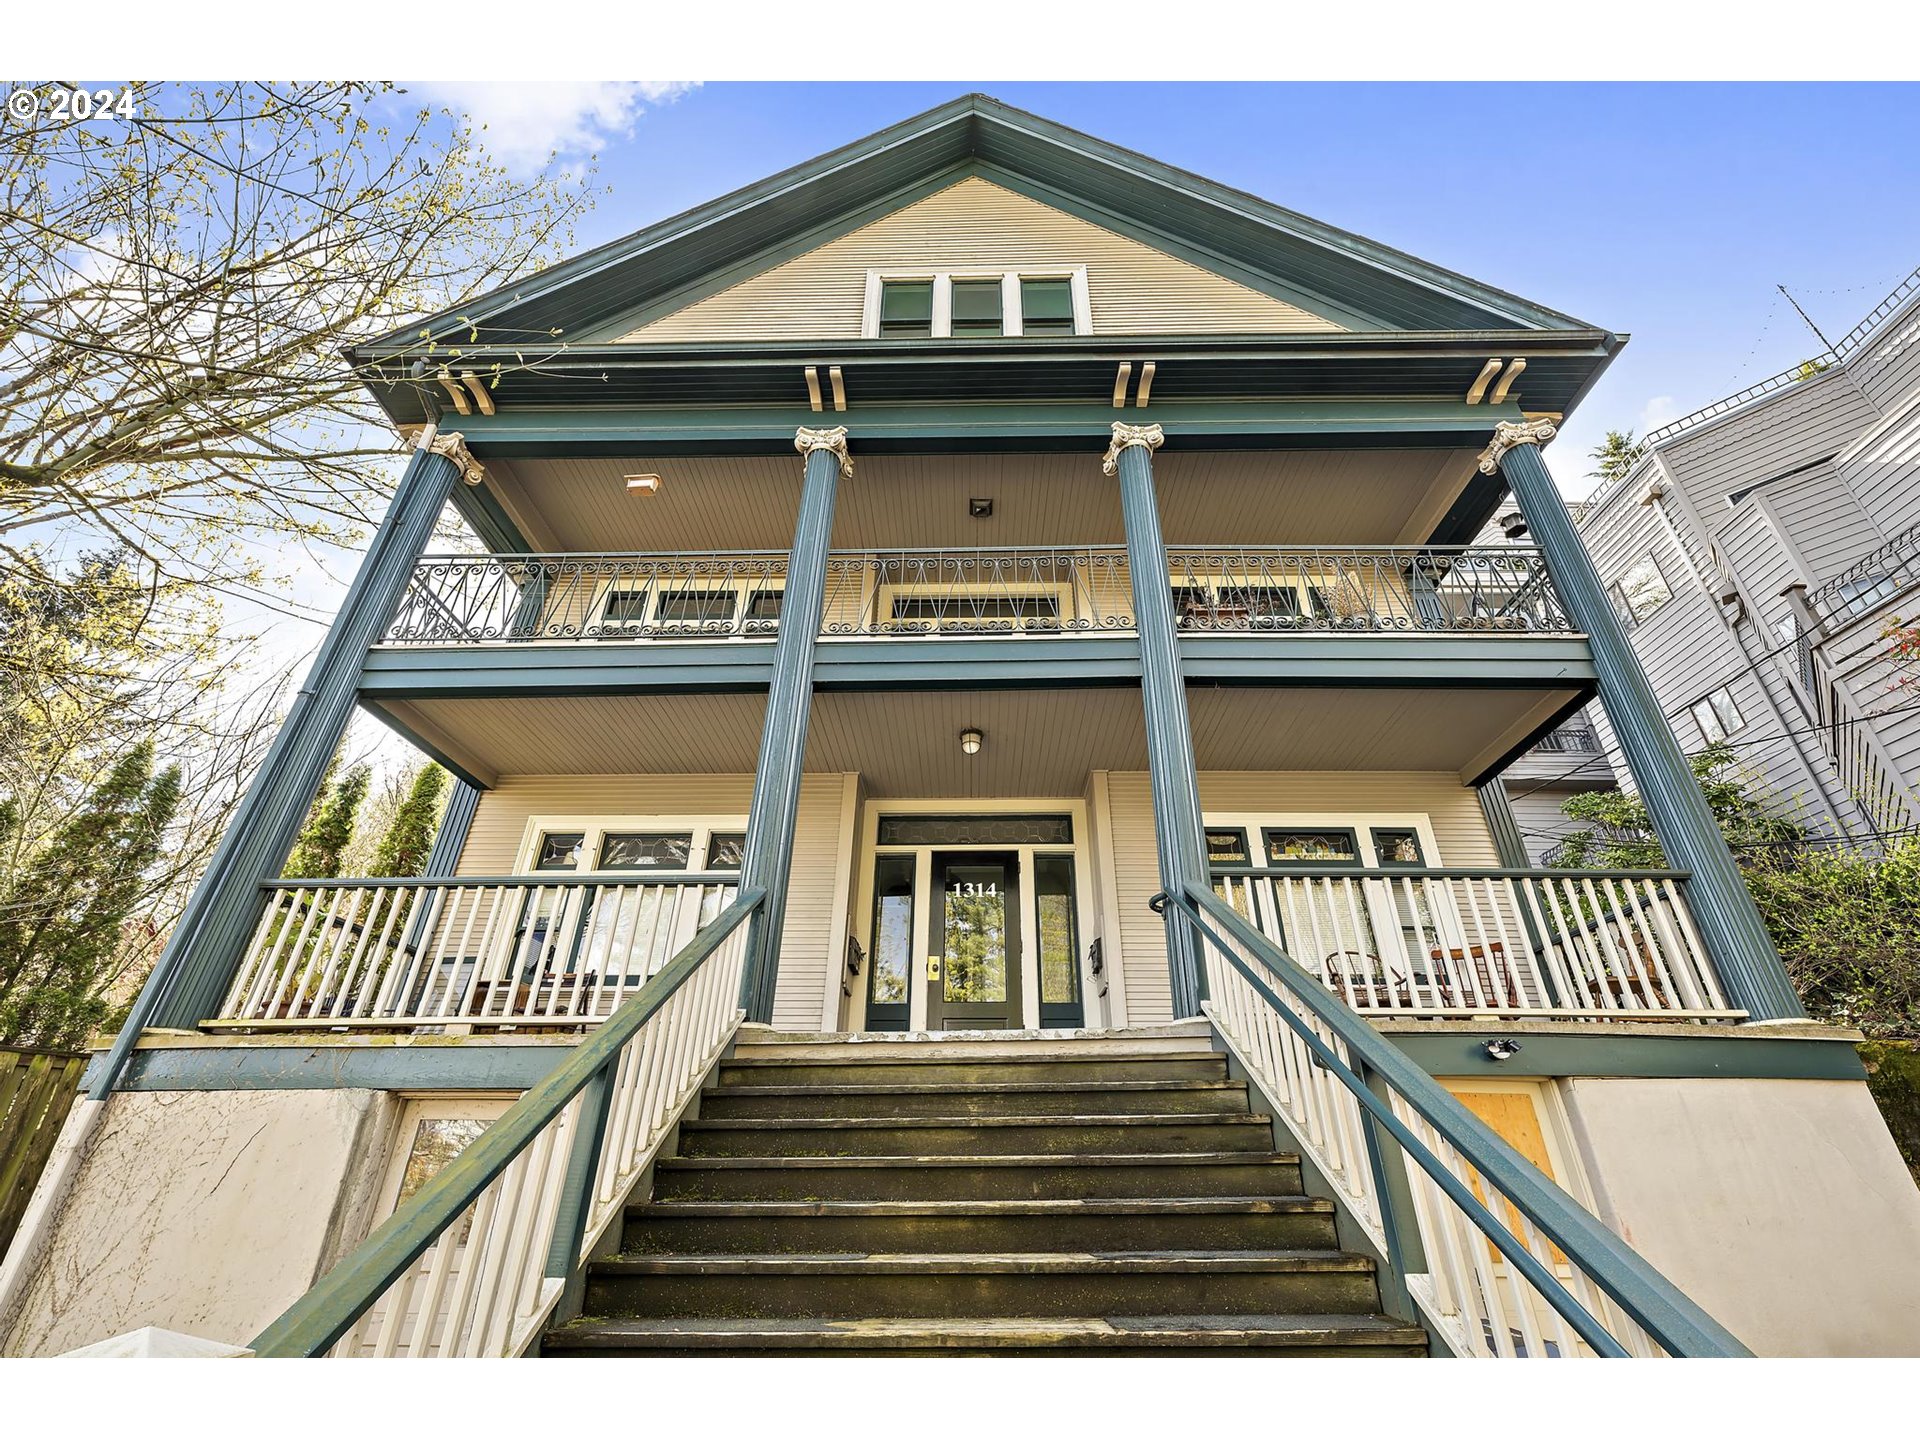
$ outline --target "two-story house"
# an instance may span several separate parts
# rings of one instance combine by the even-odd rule
[[[985,98],[970,95],[352,352],[414,455],[313,673],[126,1029],[99,1058],[0,1281],[11,1353],[54,1353],[149,1323],[280,1354],[1207,1352],[1517,1355],[1914,1351],[1920,1208],[1844,1032],[1807,1024],[1539,452],[1623,342],[1602,328]],[[460,777],[425,876],[317,882],[280,878],[288,847],[355,707],[377,715]],[[1597,697],[1675,861],[1668,872],[1550,872],[1532,866],[1499,782],[1504,766]],[[1533,528],[1527,545],[1472,544],[1510,492]],[[470,553],[425,553],[448,505],[480,540]]]
[[[1592,497],[1579,526],[1667,719],[1690,751],[1725,740],[1773,803],[1815,832],[1868,849],[1920,827],[1920,697],[1887,629],[1920,608],[1920,275],[1916,272],[1830,349],[1802,364],[1652,432],[1633,470]]]

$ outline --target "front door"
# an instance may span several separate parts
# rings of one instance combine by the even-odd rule
[[[1020,1011],[1018,855],[1004,852],[935,852],[932,857],[934,899],[926,977],[928,988],[927,1025],[930,1030],[1018,1028]]]

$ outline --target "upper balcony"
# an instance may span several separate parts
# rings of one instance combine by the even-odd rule
[[[422,559],[383,643],[398,647],[656,644],[765,641],[780,629],[787,565],[783,551],[662,554],[435,555]],[[1572,635],[1538,550],[1527,547],[1230,547],[1170,548],[1165,569],[1180,630],[1189,635],[1358,635],[1373,634]],[[1132,579],[1124,546],[1073,547],[831,552],[820,637],[858,640],[1004,638],[1030,641],[1134,632]]]

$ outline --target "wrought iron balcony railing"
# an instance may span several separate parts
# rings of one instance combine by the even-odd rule
[[[385,639],[395,645],[764,639],[778,631],[788,562],[781,552],[712,552],[703,554],[433,556],[422,560]],[[1179,627],[1193,633],[1479,632],[1566,633],[1572,629],[1550,583],[1543,559],[1533,547],[1302,548],[1185,546],[1169,551],[1167,577]],[[1132,579],[1123,546],[836,551],[829,556],[821,634],[830,638],[1044,636],[1130,633],[1134,627]]]
[[[1602,748],[1597,733],[1587,725],[1562,725],[1545,736],[1533,747],[1536,751],[1544,753],[1601,754]]]
[[[1356,1010],[1419,1017],[1487,1015],[1600,1019],[1732,1019],[1744,1013],[1730,1008],[1688,910],[1681,871],[1377,869],[1290,868],[1215,870],[1213,888],[1245,918]]]

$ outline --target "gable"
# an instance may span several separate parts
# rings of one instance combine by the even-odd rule
[[[622,343],[859,339],[869,270],[1053,271],[1085,266],[1094,335],[1338,332],[1345,327],[1172,255],[975,176],[961,181],[825,244],[620,336]]]

